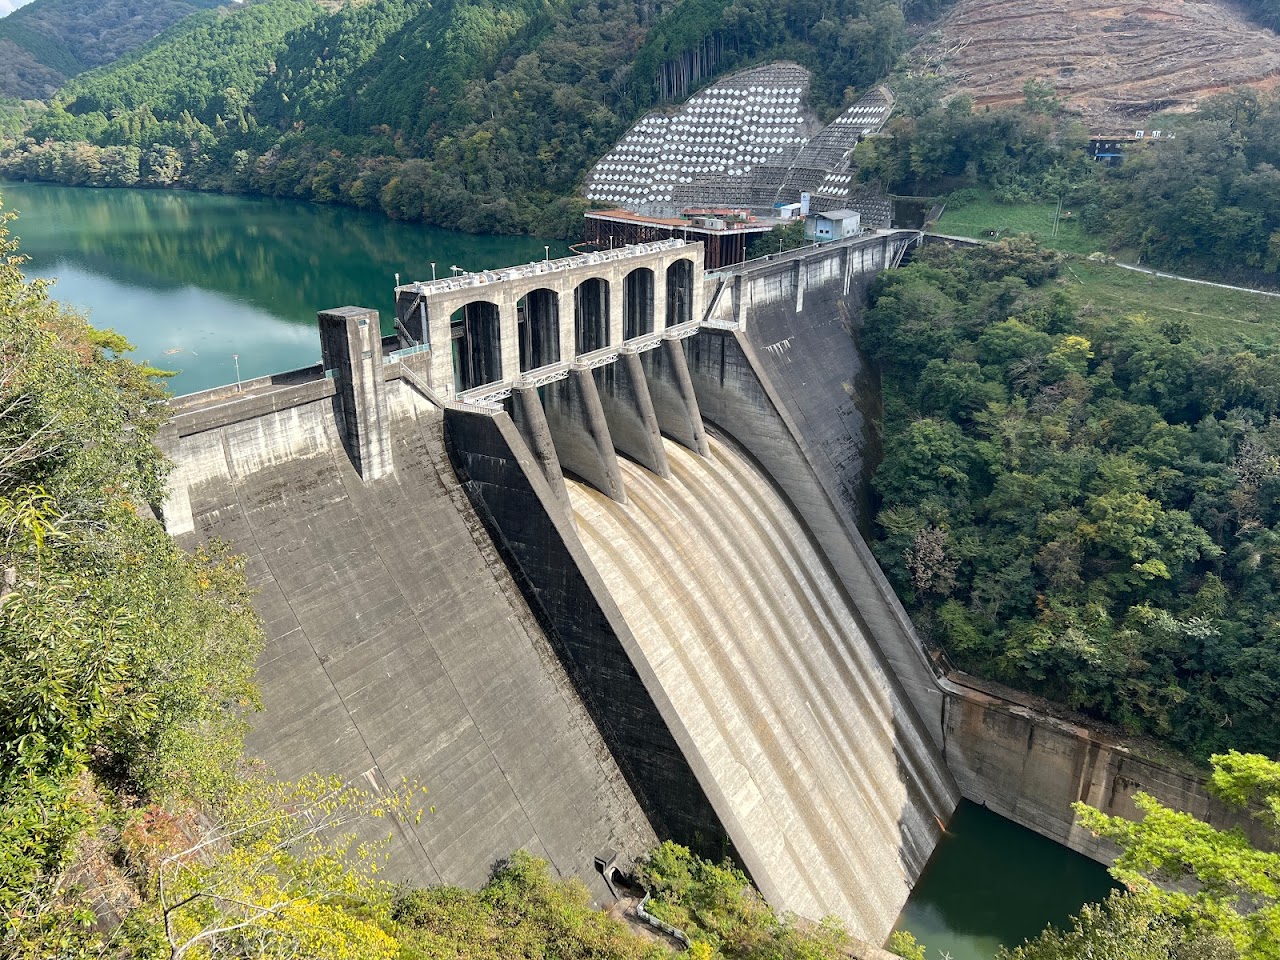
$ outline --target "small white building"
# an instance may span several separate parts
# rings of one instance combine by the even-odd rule
[[[841,209],[814,214],[806,218],[804,232],[805,239],[817,241],[839,240],[861,234],[860,213],[849,209]]]
[[[778,218],[785,220],[789,220],[801,216],[802,204],[798,202],[793,203],[781,204],[775,204]]]

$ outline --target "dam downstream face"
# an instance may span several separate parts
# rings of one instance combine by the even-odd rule
[[[721,794],[711,800],[754,880],[774,906],[816,919],[834,913],[857,937],[877,942],[884,940],[935,844],[939,817],[946,819],[957,801],[939,759],[858,624],[857,614],[794,513],[765,476],[728,439],[712,435],[709,459],[664,440],[673,478],[664,479],[631,462],[620,460],[629,503],[621,505],[579,482],[567,484],[580,539],[617,603],[650,666],[676,706],[681,725]]]

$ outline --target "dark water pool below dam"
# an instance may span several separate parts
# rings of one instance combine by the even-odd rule
[[[1083,904],[1104,899],[1116,885],[1101,865],[968,801],[962,801],[896,925],[911,932],[927,949],[928,960],[939,960],[945,951],[954,960],[991,960],[1000,944],[1013,947],[1036,935],[1049,923],[1063,928]]]

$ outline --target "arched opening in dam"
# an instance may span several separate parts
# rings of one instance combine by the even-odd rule
[[[625,276],[623,314],[624,339],[628,340],[654,332],[654,296],[655,282],[653,270],[642,267],[633,270]]]
[[[558,294],[551,289],[541,288],[529,292],[517,302],[517,326],[519,342],[519,361],[521,373],[560,361],[560,327]]]
[[[667,269],[666,278],[667,299],[666,310],[666,326],[672,326],[689,322],[693,319],[693,262],[687,259],[680,259],[671,264]]]
[[[939,818],[948,816],[956,799],[939,757],[863,628],[848,596],[797,515],[763,471],[725,435],[709,431],[710,455],[704,458],[671,441],[663,441],[672,476],[667,480],[630,461],[619,460],[628,502],[618,502],[574,480],[567,484],[578,535],[661,686],[671,697],[695,755],[724,793],[712,801],[751,873],[772,904],[811,917],[839,915],[855,935],[874,941],[886,936],[933,848]]]
[[[609,346],[610,290],[608,282],[601,277],[593,277],[585,280],[575,288],[574,295],[575,348],[578,354],[587,353]]]
[[[502,374],[500,323],[500,311],[497,304],[487,301],[473,301],[454,312],[449,323],[453,354],[454,390],[460,392],[501,380]]]

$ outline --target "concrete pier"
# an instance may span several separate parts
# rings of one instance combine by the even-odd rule
[[[541,470],[556,499],[567,509],[568,499],[563,473],[539,393],[538,388],[530,386],[517,386],[512,392],[512,418],[515,426]]]
[[[577,476],[614,500],[625,502],[626,496],[609,426],[591,370],[578,364],[569,371],[567,379],[557,381],[544,388],[544,406],[546,421],[563,469]]]
[[[379,479],[392,470],[386,401],[382,367],[383,361],[382,343],[378,311],[361,307],[347,306],[318,313],[323,366],[327,374],[334,377],[337,385],[338,428],[344,444],[361,478],[367,481]]]
[[[623,347],[617,362],[596,368],[593,373],[612,439],[618,450],[659,476],[670,477],[670,469],[662,442],[661,433],[639,355],[634,350]]]
[[[645,352],[640,358],[658,424],[662,433],[689,449],[703,456],[709,455],[709,446],[700,410],[690,376],[682,341],[668,337],[663,340],[661,349]]]

